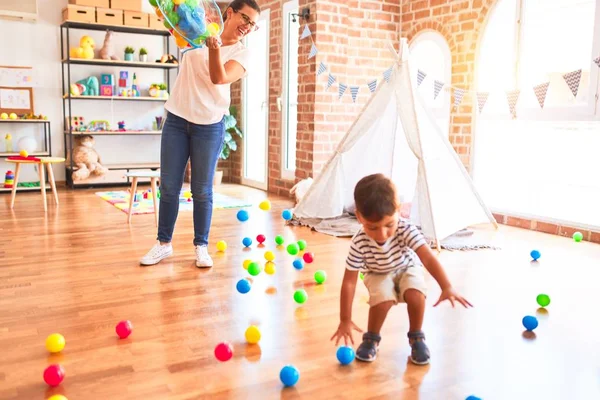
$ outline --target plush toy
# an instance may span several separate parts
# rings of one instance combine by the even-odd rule
[[[178,64],[178,61],[176,57],[172,55],[168,54],[164,54],[160,59],[156,60],[157,63],[163,63]]]
[[[73,162],[77,169],[73,171],[72,176],[73,181],[77,181],[87,179],[90,175],[99,176],[105,175],[108,170],[106,167],[102,166],[100,157],[93,147],[95,143],[93,136],[88,135],[84,135],[80,137],[75,137],[76,145],[73,150]],[[70,164],[70,159],[66,161]]]
[[[77,85],[81,85],[78,88],[80,92],[79,96],[80,95],[89,96],[99,96],[99,82],[98,78],[94,76],[89,77],[76,82]],[[72,93],[73,93],[74,89],[72,84],[71,89]],[[76,96],[78,94],[72,94],[72,95]],[[83,87],[83,90],[80,88]]]
[[[100,50],[99,55],[100,58],[106,60],[119,60],[119,58],[115,55],[114,50],[112,43],[113,32],[109,30],[107,30],[105,37],[103,46]]]
[[[83,36],[80,40],[79,47],[70,49],[70,58],[74,58],[93,59],[94,57],[95,41],[89,36]]]

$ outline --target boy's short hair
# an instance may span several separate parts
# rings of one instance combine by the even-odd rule
[[[396,192],[396,188],[393,182],[383,174],[379,173],[363,177],[357,184],[354,191],[354,198],[357,212],[361,214],[361,216],[370,221],[378,221],[382,219],[386,216],[390,216],[397,212],[399,206]]]

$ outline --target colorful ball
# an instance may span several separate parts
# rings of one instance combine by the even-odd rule
[[[219,33],[220,29],[218,24],[213,22],[214,23],[210,23],[207,27],[207,29],[211,36],[215,36]]]
[[[57,394],[52,396],[47,400],[68,400],[68,398],[63,395],[59,394]]]
[[[65,376],[65,372],[63,366],[56,364],[48,366],[44,371],[43,376],[44,381],[50,386],[54,387],[59,385],[63,380]]]
[[[242,243],[245,247],[247,247],[251,246],[252,242],[252,239],[248,237],[244,237],[246,238],[243,238]]]
[[[227,243],[225,241],[221,240],[222,241],[217,242],[217,250],[221,252],[224,252],[227,248]]]
[[[292,213],[291,211],[286,209],[282,213],[282,217],[284,220],[288,220],[292,219]]]
[[[266,241],[266,237],[262,234],[258,234],[256,238],[257,242],[260,242],[258,243],[262,244]]]
[[[536,299],[537,303],[542,307],[545,307],[549,305],[550,303],[550,297],[546,294],[539,294]]]
[[[245,336],[246,340],[249,344],[255,344],[259,342],[261,338],[261,333],[258,327],[254,325],[250,325],[245,332]]]
[[[237,289],[239,293],[245,294],[247,293],[251,290],[251,286],[250,282],[246,279],[241,279],[237,282],[236,286],[236,290]]]
[[[302,259],[298,258],[293,261],[293,267],[298,270],[302,270],[304,267],[304,261],[303,263]]]
[[[259,202],[259,207],[261,210],[268,211],[271,209],[271,204],[269,200],[263,200],[260,204]]]
[[[322,270],[319,270],[315,272],[314,277],[315,281],[317,284],[321,284],[325,282],[327,277],[326,272]]]
[[[273,261],[275,258],[275,254],[271,251],[266,251],[264,255],[265,259],[268,261]]]
[[[265,264],[265,273],[269,275],[274,275],[276,271],[275,265],[276,264],[270,261],[267,261]]]
[[[354,359],[355,357],[355,353],[352,347],[346,346],[340,346],[336,352],[336,356],[339,362],[343,365],[347,365],[351,363]]]
[[[275,241],[277,245],[282,245],[284,242],[285,241],[283,236],[282,235],[278,235],[275,237]]]
[[[306,249],[307,244],[305,240],[299,240],[297,243],[300,250],[302,251]]]
[[[364,276],[363,272],[359,272],[359,276],[361,280],[364,280]]]
[[[248,220],[249,219],[249,215],[247,211],[242,209],[237,212],[237,219],[242,222],[244,222]]]
[[[291,365],[287,365],[282,368],[280,372],[280,379],[284,386],[294,386],[298,382],[299,378],[299,372],[297,368]]]
[[[305,303],[308,297],[308,296],[305,290],[303,289],[299,289],[294,292],[294,299],[298,304],[302,304]]]
[[[529,331],[533,331],[538,325],[538,321],[536,317],[532,316],[525,316],[522,321],[523,324],[525,328]]]
[[[257,262],[251,262],[248,267],[248,273],[253,276],[257,276],[261,271],[261,267],[260,266]]]
[[[150,5],[154,6],[152,7],[157,7],[157,0],[149,0]]]
[[[232,345],[226,342],[223,342],[218,344],[215,348],[214,352],[215,356],[219,361],[223,362],[227,361],[231,359],[233,355],[233,349]]]
[[[537,250],[532,250],[530,253],[531,258],[535,261],[536,261],[541,257],[541,253]]]
[[[303,254],[303,260],[307,263],[312,263],[314,260],[314,254],[310,252],[307,252]]]
[[[287,250],[288,254],[293,255],[294,255],[298,254],[299,250],[299,248],[297,244],[296,243],[292,243],[287,246]]]
[[[19,154],[22,157],[27,158],[29,155],[30,154],[26,151],[28,150],[21,150]]]
[[[248,270],[249,265],[253,262],[251,261],[253,260],[248,259],[244,260],[243,264],[243,268],[247,270]]]
[[[188,199],[192,197],[192,193],[189,191],[184,191],[183,196],[186,199]]]
[[[51,353],[56,353],[60,352],[64,349],[66,342],[65,344],[65,339],[62,335],[57,333],[53,333],[48,336],[45,343],[46,347],[47,350]]]
[[[469,396],[464,400],[482,400],[481,398],[473,395],[471,395]]]
[[[123,320],[125,321],[121,321],[117,324],[115,329],[118,336],[122,339],[124,339],[128,337],[132,332],[133,326],[131,322],[127,320]]]
[[[576,242],[581,242],[583,239],[583,234],[580,232],[575,232],[573,235],[573,240]]]

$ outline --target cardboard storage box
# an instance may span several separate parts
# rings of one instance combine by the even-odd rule
[[[79,6],[75,5],[68,4],[66,8],[62,10],[63,21],[71,21],[88,23],[92,23],[96,22],[96,11],[94,7]]]
[[[121,10],[97,8],[97,17],[96,21],[101,24],[114,25],[123,25],[123,11]]]
[[[124,25],[127,26],[138,27],[142,27],[146,28],[149,24],[148,17],[149,19],[149,14],[140,12],[132,11],[124,11]]]
[[[160,18],[153,14],[149,14],[149,22],[148,27],[153,29],[160,30],[166,30],[162,20]]]
[[[134,11],[141,12],[142,10],[142,0],[111,0],[110,4],[111,2],[110,8],[122,10]]]
[[[69,3],[75,5],[94,7],[107,8],[111,7],[110,6],[110,1],[108,0],[69,0]]]

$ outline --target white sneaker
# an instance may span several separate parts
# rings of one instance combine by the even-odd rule
[[[140,260],[140,264],[145,266],[150,265],[154,265],[158,263],[165,258],[170,257],[173,253],[173,249],[171,243],[165,245],[161,245],[160,242],[157,242],[144,257]]]
[[[213,266],[213,261],[209,254],[208,255],[208,250],[206,245],[197,245],[196,247],[195,245],[196,261],[196,266],[199,268],[209,268]]]

